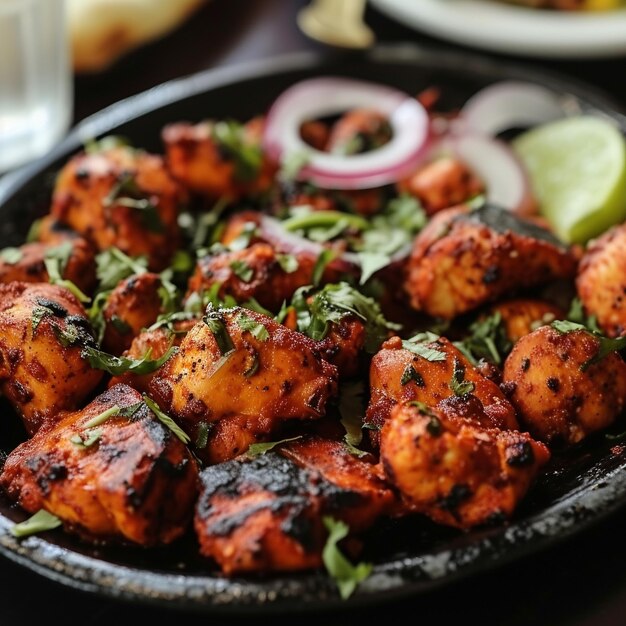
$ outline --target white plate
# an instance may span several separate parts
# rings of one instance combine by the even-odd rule
[[[489,50],[529,56],[559,58],[584,58],[626,55],[626,8],[611,11],[589,13],[540,10],[498,3],[492,0],[370,0],[373,6],[402,23],[428,34],[459,43]]]

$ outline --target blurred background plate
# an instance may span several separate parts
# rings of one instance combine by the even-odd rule
[[[440,37],[459,44],[463,44],[492,51],[532,57],[556,58],[599,58],[626,55],[626,8],[602,12],[574,12],[542,10],[509,5],[492,0],[370,0],[372,5],[382,12],[404,24],[430,35]]]

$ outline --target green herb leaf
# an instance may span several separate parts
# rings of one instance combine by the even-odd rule
[[[62,520],[45,510],[41,509],[28,519],[11,527],[10,531],[13,536],[17,538],[23,538],[41,532],[54,529],[62,525]]]
[[[121,147],[130,147],[131,144],[128,138],[114,135],[108,135],[98,140],[90,139],[84,141],[84,149],[87,154],[95,154]]]
[[[312,277],[313,285],[318,286],[322,280],[324,272],[329,263],[336,258],[337,255],[335,251],[331,249],[326,249],[321,252],[317,259],[313,269]]]
[[[570,308],[567,315],[567,320],[584,325],[586,327],[591,331],[595,333],[602,334],[602,332],[597,323],[596,317],[592,315],[588,317],[585,313],[582,301],[576,297],[571,300]]]
[[[253,458],[262,455],[271,450],[275,447],[281,444],[288,442],[297,440],[302,438],[302,435],[277,441],[264,443],[251,444],[246,452],[246,456]]]
[[[597,363],[610,354],[626,348],[626,337],[610,338],[600,335],[592,334],[599,340],[599,346],[596,355],[581,365],[580,370],[584,372],[589,367]]]
[[[119,180],[112,188],[107,196],[103,199],[103,206],[108,207],[115,205],[122,206],[135,209],[141,212],[141,220],[143,225],[148,231],[160,234],[165,233],[165,227],[160,216],[157,205],[151,197],[146,197],[148,194],[140,188],[133,173],[127,172],[121,176]]]
[[[306,294],[309,287],[299,289],[294,295],[292,303],[298,314],[298,324],[299,330],[315,340],[324,340],[330,329],[330,324],[340,322],[345,316],[353,315],[364,322],[366,334],[365,349],[370,354],[375,353],[391,331],[401,330],[399,325],[387,321],[381,311],[378,303],[345,282],[335,284],[328,284],[312,298],[311,303],[307,302]]]
[[[82,434],[76,434],[71,437],[70,440],[74,445],[80,448],[88,448],[92,446],[97,442],[98,442],[103,433],[103,430],[99,428],[94,428],[86,431]]]
[[[297,259],[294,255],[290,254],[277,254],[277,260],[280,266],[284,272],[289,274],[297,271],[299,267],[299,263]]]
[[[85,303],[90,302],[91,299],[78,288],[72,281],[62,278],[73,251],[73,245],[69,240],[59,245],[48,249],[45,254],[44,258],[44,262],[49,278],[50,283],[67,288],[76,296],[79,301]]]
[[[20,248],[12,247],[8,247],[0,250],[0,257],[3,261],[9,265],[14,265],[20,262],[23,256],[23,252]]]
[[[145,394],[143,394],[144,401],[147,406],[157,418],[157,419],[172,431],[184,444],[188,444],[190,442],[190,438],[176,423],[172,418],[162,411],[158,405],[151,398]]]
[[[344,600],[350,597],[360,583],[372,573],[373,565],[369,563],[361,563],[354,565],[345,557],[338,547],[338,543],[348,535],[349,527],[343,521],[337,520],[329,516],[323,516],[323,522],[329,534],[322,552],[323,562],[328,572],[336,582],[341,596]]]
[[[402,341],[402,347],[407,350],[431,362],[441,361],[445,361],[447,357],[446,353],[431,347],[428,345],[436,342],[440,338],[432,333],[421,333],[409,339]]]
[[[213,335],[220,351],[223,356],[234,350],[234,345],[228,331],[225,323],[220,312],[211,308],[208,308],[206,313],[202,319]]]
[[[89,420],[83,425],[83,429],[85,430],[99,426],[106,422],[110,417],[119,415],[121,408],[117,405],[115,405],[97,415]]]
[[[331,210],[323,211],[312,211],[304,211],[287,219],[282,222],[282,227],[289,232],[303,231],[307,231],[314,228],[321,228],[326,229],[335,227],[338,222],[346,223],[350,228],[360,231],[366,230],[370,228],[370,222],[364,218],[358,215]]]
[[[465,381],[465,368],[463,364],[459,359],[455,358],[454,361],[452,377],[449,386],[455,396],[461,397],[473,392],[475,388],[475,384],[470,381]]]
[[[147,330],[152,331],[162,328],[166,328],[170,333],[177,334],[182,334],[188,331],[178,331],[175,327],[176,322],[185,321],[190,321],[196,319],[196,314],[185,311],[178,311],[159,315],[157,321],[150,326]]]
[[[574,322],[567,320],[556,320],[549,325],[559,332],[565,334],[576,331],[581,330],[589,332],[588,328],[582,324]]]
[[[245,129],[241,124],[233,120],[215,122],[212,127],[212,138],[235,164],[235,178],[242,182],[250,182],[257,178],[261,169],[263,161],[263,156],[260,144],[252,143],[246,138]]]
[[[145,273],[147,270],[147,257],[142,257],[132,258],[127,255],[117,248],[113,247],[99,253],[96,257],[96,272],[99,283],[98,292],[111,290],[117,286],[121,281],[133,275]]]
[[[203,421],[198,424],[195,446],[198,449],[203,449],[207,447],[208,441],[208,436],[212,425],[205,421]]]
[[[501,364],[512,348],[512,343],[507,336],[500,312],[496,312],[492,315],[475,321],[469,327],[470,334],[461,341],[453,343],[468,359],[471,363],[476,364],[481,358],[496,364]]]
[[[240,259],[236,259],[230,262],[229,266],[233,271],[238,278],[247,283],[249,283],[253,279],[254,275],[254,269],[245,261]]]
[[[269,339],[270,335],[266,327],[262,323],[258,322],[244,313],[242,311],[237,318],[237,325],[244,331],[250,332],[255,338],[263,342]]]
[[[366,407],[366,388],[363,380],[355,381],[345,382],[340,386],[339,397],[339,412],[341,416],[341,422],[346,432],[344,436],[344,440],[350,452],[358,456],[362,456],[367,453],[358,449],[362,441],[362,430]]]
[[[403,373],[400,381],[402,386],[406,385],[412,381],[416,383],[418,387],[424,387],[425,384],[423,379],[419,372],[414,368],[412,364],[408,364]]]
[[[102,351],[96,348],[87,346],[83,350],[81,356],[88,361],[92,368],[99,369],[106,371],[110,374],[117,376],[126,373],[130,373],[138,375],[150,374],[158,369],[172,356],[178,351],[178,347],[170,346],[166,352],[158,359],[149,359],[152,351],[150,347],[143,356],[139,359],[122,356],[115,356]]]
[[[32,313],[31,322],[32,336],[34,337],[38,327],[42,320],[46,316],[55,316],[55,312],[49,308],[45,306],[40,305],[36,305],[33,309]]]
[[[389,264],[391,260],[389,255],[373,252],[359,252],[357,255],[359,259],[361,268],[360,284],[362,285],[366,283],[372,275],[376,273],[376,272]]]

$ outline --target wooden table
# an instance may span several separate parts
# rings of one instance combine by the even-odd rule
[[[374,608],[319,615],[269,617],[274,623],[312,625],[322,620],[328,626],[363,623],[393,623],[405,619],[420,625],[439,625],[448,623],[511,626],[614,626],[626,624],[626,509],[568,541],[539,554],[429,594]],[[110,104],[166,80],[214,67],[303,50],[314,50],[320,47],[301,34],[295,24],[295,13],[305,2],[296,0],[211,0],[189,23],[170,36],[133,53],[102,74],[76,78],[75,122]],[[79,624],[83,626],[160,623],[194,625],[259,623],[259,616],[235,619],[224,616],[203,616],[119,603],[69,590],[0,559],[0,626],[47,624]],[[520,60],[525,64],[557,71],[604,90],[626,109],[626,58],[596,61],[576,61]],[[381,41],[410,41],[423,45],[460,50],[464,48],[427,37],[394,22],[369,8],[365,17]],[[513,60],[502,54],[502,61]]]

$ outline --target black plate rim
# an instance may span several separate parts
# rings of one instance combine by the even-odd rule
[[[297,612],[315,609],[346,609],[426,592],[474,574],[530,555],[569,538],[608,517],[626,503],[626,464],[624,460],[591,491],[570,494],[562,501],[521,522],[512,523],[485,537],[478,543],[457,551],[445,550],[429,554],[429,564],[421,557],[411,557],[375,567],[373,576],[366,580],[349,600],[341,600],[333,583],[322,573],[278,577],[254,582],[217,576],[187,576],[145,570],[119,565],[71,551],[46,540],[47,533],[22,540],[15,540],[10,533],[12,520],[0,514],[0,555],[53,581],[78,590],[121,600],[200,611],[237,613],[264,612]],[[220,67],[168,82],[114,104],[82,121],[47,156],[0,178],[0,206],[59,159],[79,149],[86,139],[100,137],[117,127],[187,97],[241,81],[294,70],[311,70],[324,65],[339,55],[354,56],[355,52],[300,53],[278,56],[250,63]],[[626,118],[623,107],[602,91],[566,76],[516,63],[506,63],[477,54],[459,53],[442,48],[424,48],[411,43],[380,45],[358,56],[366,62],[419,64],[449,67],[463,63],[468,72],[480,72],[530,80],[573,95],[580,104],[608,116],[626,132]],[[455,565],[447,570],[446,563]]]

